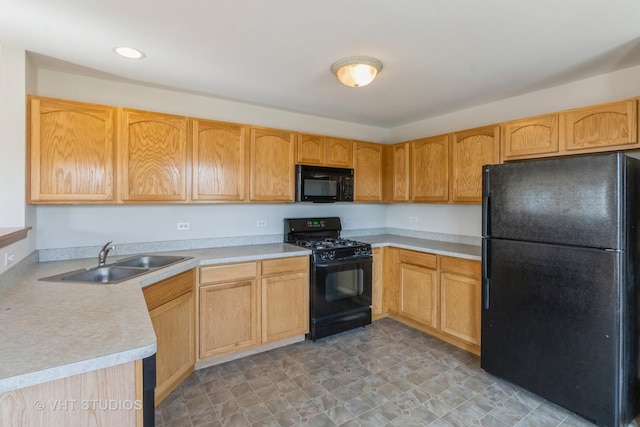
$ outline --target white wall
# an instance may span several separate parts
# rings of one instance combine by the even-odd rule
[[[481,236],[481,205],[467,205],[425,204],[394,204],[388,206],[386,211],[387,217],[387,227],[421,231],[479,237]],[[415,222],[410,221],[413,217]]]
[[[36,89],[35,71],[31,63],[27,61],[25,51],[5,46],[0,46],[0,227],[16,227],[33,226],[33,230],[29,231],[26,239],[0,249],[0,274],[34,252],[36,243],[36,231],[34,226],[36,221],[36,211],[34,207],[26,205],[26,93]],[[14,262],[8,266],[4,265],[5,252],[13,255]]]
[[[95,246],[112,240],[118,244],[144,242],[265,235],[283,235],[283,219],[288,217],[337,216],[342,218],[343,230],[375,228],[385,228],[386,210],[385,205],[365,204],[315,204],[294,204],[210,205],[112,206],[39,206],[37,220],[37,249],[49,249],[71,247]],[[190,231],[177,231],[177,222],[190,222]],[[267,220],[267,227],[257,227],[257,220]]]

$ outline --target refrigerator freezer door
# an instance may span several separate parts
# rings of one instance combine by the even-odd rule
[[[527,389],[601,425],[616,426],[628,392],[633,380],[624,369],[620,348],[624,335],[621,331],[619,296],[621,252],[501,240],[488,239],[484,242],[488,250],[484,275],[483,299],[488,302],[488,307],[483,305],[482,324],[481,366],[488,372]],[[620,393],[618,387],[620,378],[622,386]]]
[[[610,154],[562,158],[510,163],[484,167],[483,234],[487,237],[562,244],[589,247],[622,249],[623,238],[620,226],[624,220],[621,191],[623,185],[624,155]]]

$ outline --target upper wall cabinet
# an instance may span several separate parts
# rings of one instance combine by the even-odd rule
[[[559,151],[559,129],[558,124],[559,118],[558,114],[554,114],[510,122],[503,125],[503,160],[509,160],[514,159],[558,155]]]
[[[117,138],[115,121],[117,109],[113,107],[29,96],[29,117],[28,148],[27,152],[29,173],[28,198],[31,203],[108,203],[115,202],[115,159]]]
[[[297,150],[296,159],[297,163],[315,165],[351,168],[353,163],[353,157],[352,141],[339,138],[320,136],[321,135],[298,134],[297,141]]]
[[[482,199],[482,165],[499,163],[499,126],[489,126],[455,133],[452,134],[452,177],[450,185],[451,202],[480,203]]]
[[[361,142],[358,141],[354,143],[354,174],[355,186],[354,197],[355,201],[374,201],[378,202],[382,201],[382,145],[373,143]]]
[[[122,112],[121,163],[122,200],[140,202],[183,202],[187,200],[187,158],[187,121],[186,117],[124,109]]]
[[[616,102],[586,107],[543,116],[509,122],[502,125],[504,138],[502,154],[503,160],[512,160],[599,152],[640,148],[638,140],[638,126],[637,99]]]
[[[410,176],[411,172],[410,163],[410,142],[402,143],[384,146],[385,168],[384,178],[385,190],[385,195],[384,200],[387,202],[409,202],[411,197],[410,190],[411,181]]]
[[[411,142],[412,200],[416,202],[447,202],[449,198],[449,135],[443,135],[427,138],[425,138]]]
[[[251,158],[250,197],[252,201],[293,201],[295,188],[294,166],[295,160],[294,154],[295,142],[295,134],[289,131],[260,128],[251,128],[250,134],[251,148]]]
[[[563,114],[564,133],[566,140],[566,150],[572,152],[577,150],[584,151],[601,151],[622,148],[634,148],[638,146],[637,119],[637,100],[630,100],[583,108],[569,111]]]
[[[248,150],[248,129],[244,126],[235,124],[204,120],[192,119],[191,124],[192,146],[192,200],[197,201],[245,201],[245,177],[247,173],[246,161]]]

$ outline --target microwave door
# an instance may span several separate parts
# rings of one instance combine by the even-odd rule
[[[332,179],[330,176],[315,175],[310,177],[305,177],[303,187],[304,199],[312,201],[320,202],[324,201],[327,202],[336,201],[338,194],[338,182]]]

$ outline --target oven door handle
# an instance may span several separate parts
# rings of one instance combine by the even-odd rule
[[[351,264],[366,263],[372,263],[372,257],[368,256],[367,257],[348,259],[350,260],[336,261],[325,263],[316,263],[313,265],[317,268],[327,268],[345,265]]]

